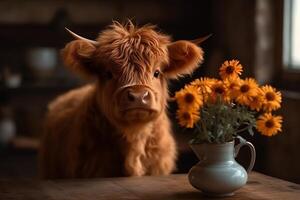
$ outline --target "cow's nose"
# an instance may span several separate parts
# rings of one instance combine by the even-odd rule
[[[150,104],[150,100],[151,98],[150,94],[148,90],[137,90],[139,91],[129,89],[127,92],[127,98],[128,102],[130,102],[132,104],[136,104],[137,106],[139,105],[143,106],[144,105],[148,105]]]

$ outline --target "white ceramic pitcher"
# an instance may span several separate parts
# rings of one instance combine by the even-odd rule
[[[237,138],[241,141],[238,145],[234,146],[234,141],[221,144],[209,144],[211,143],[195,144],[191,145],[192,149],[199,159],[201,161],[192,167],[188,174],[189,181],[192,186],[200,190],[205,194],[211,196],[230,196],[234,194],[234,191],[240,188],[246,184],[248,177],[247,173],[250,173],[254,165],[255,161],[256,154],[254,146],[251,143],[240,137]],[[244,145],[248,146],[251,151],[251,160],[247,172],[241,165],[236,162],[235,157],[237,156],[240,149]]]

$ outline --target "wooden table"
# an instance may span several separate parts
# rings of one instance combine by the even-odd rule
[[[144,200],[153,199],[157,200],[182,199],[215,199],[204,196],[198,191],[191,186],[188,182],[186,173],[179,175],[175,175],[156,177],[113,178],[100,179],[70,180],[41,181],[37,180],[20,180],[0,179],[0,199],[3,200],[100,200],[104,199],[111,200],[117,200],[122,199],[133,200],[140,199]],[[238,200],[300,200],[300,185],[252,172],[246,186],[236,192],[234,196],[223,199],[229,200],[233,199]]]

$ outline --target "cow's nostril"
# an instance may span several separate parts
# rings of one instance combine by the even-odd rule
[[[144,89],[134,90],[130,89],[128,90],[127,90],[124,96],[124,100],[125,105],[133,107],[140,107],[149,106],[151,103],[151,91],[149,91]]]
[[[150,95],[148,91],[146,91],[142,96],[142,102],[146,104],[148,103],[150,99]]]
[[[127,96],[129,101],[134,102],[135,100],[135,96],[129,91],[128,90]]]

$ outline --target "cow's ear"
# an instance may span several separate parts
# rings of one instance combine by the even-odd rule
[[[66,45],[64,49],[62,51],[62,55],[65,66],[73,72],[86,78],[90,78],[93,77],[92,62],[96,49],[96,47],[92,44],[86,41],[82,40],[74,40]]]
[[[172,43],[168,45],[169,58],[169,62],[168,66],[165,67],[163,71],[166,77],[169,78],[176,78],[183,75],[190,74],[196,69],[203,60],[203,50],[195,44],[191,42],[183,40],[179,41],[177,41]]]

